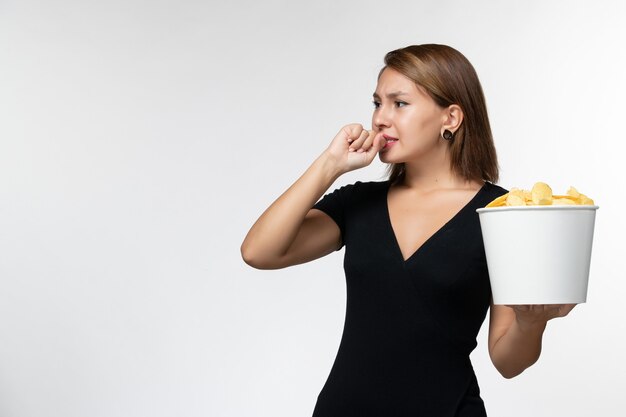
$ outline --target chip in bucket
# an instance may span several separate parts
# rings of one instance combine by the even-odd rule
[[[578,191],[572,186],[568,189],[565,195],[553,195],[551,187],[547,184],[543,182],[536,182],[530,191],[513,188],[508,193],[501,196],[489,203],[486,207],[521,206],[566,205],[594,205],[594,201]]]

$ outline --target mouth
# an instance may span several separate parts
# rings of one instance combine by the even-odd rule
[[[383,138],[386,140],[386,144],[384,145],[383,149],[387,149],[392,146],[392,145],[398,141],[398,139],[387,135],[385,134],[383,134]]]

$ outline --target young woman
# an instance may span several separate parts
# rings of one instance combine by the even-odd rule
[[[476,336],[490,306],[489,353],[494,365],[505,378],[515,377],[539,358],[542,335],[548,320],[566,315],[574,306],[503,306],[491,304],[491,292],[477,210],[507,191],[493,184],[498,180],[497,160],[482,89],[474,68],[461,53],[445,45],[416,45],[387,53],[374,95],[374,107],[371,132],[356,124],[345,125],[305,173],[262,214],[246,236],[241,249],[244,260],[253,267],[264,269],[282,268],[319,258],[345,246],[345,269],[347,284],[347,309],[343,336],[333,368],[317,400],[314,417],[339,416],[486,416],[469,355],[476,345]],[[390,164],[390,178],[383,182],[360,182],[339,188],[318,201],[341,174],[369,165],[378,153],[381,161]]]

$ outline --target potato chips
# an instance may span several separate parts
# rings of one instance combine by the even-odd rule
[[[501,196],[489,203],[486,207],[525,206],[565,205],[594,205],[594,201],[578,191],[574,187],[570,187],[567,191],[565,195],[554,195],[549,185],[542,182],[536,182],[530,191],[520,189],[516,188],[512,188],[508,193]]]

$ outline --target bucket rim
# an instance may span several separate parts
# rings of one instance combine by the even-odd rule
[[[534,211],[557,210],[563,210],[567,211],[574,210],[596,210],[600,207],[596,205],[546,205],[544,206],[504,206],[498,207],[480,208],[475,211],[478,213],[484,213],[502,211]]]

